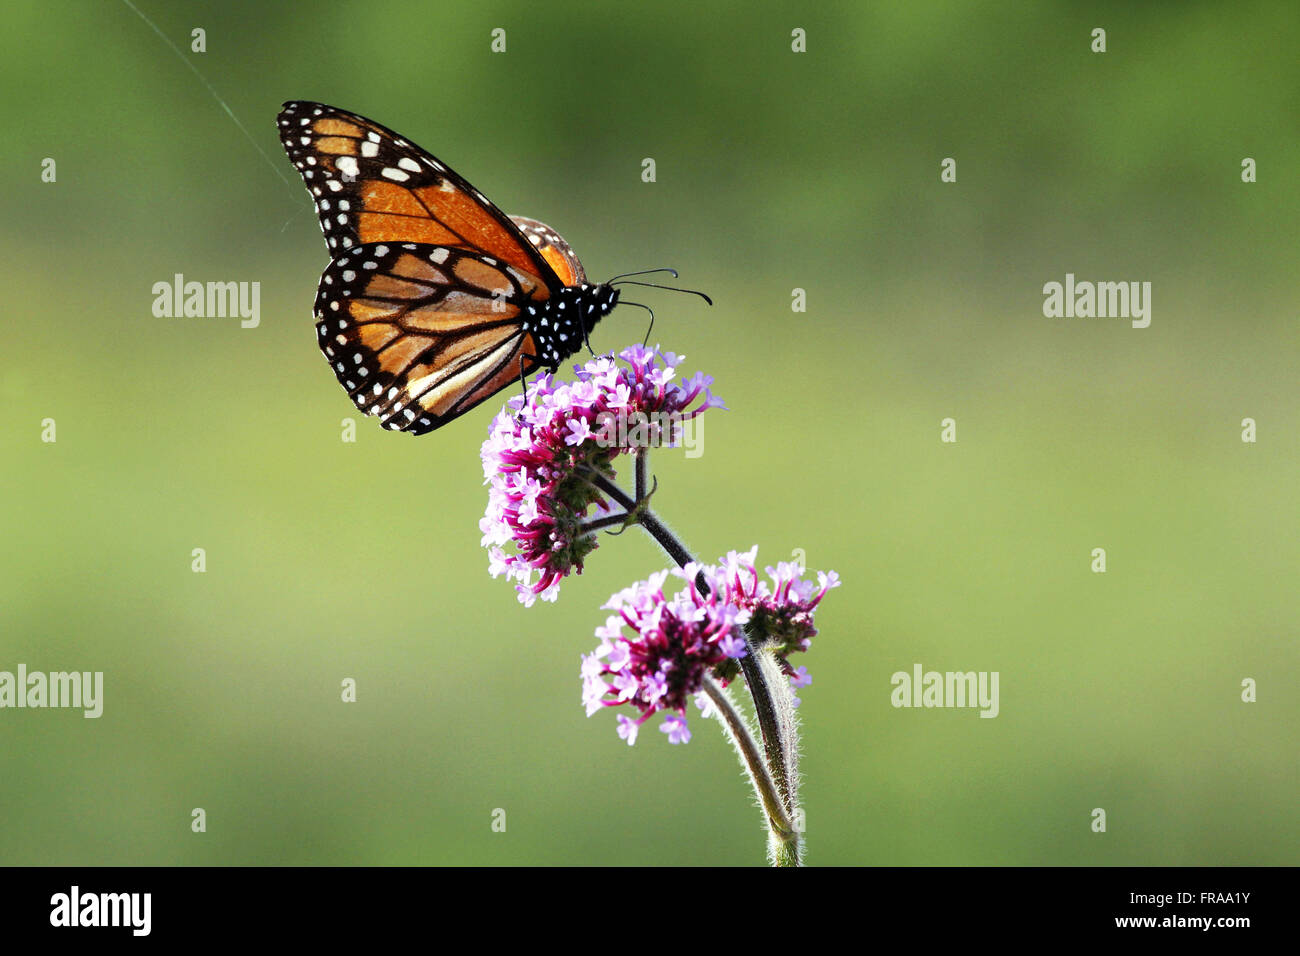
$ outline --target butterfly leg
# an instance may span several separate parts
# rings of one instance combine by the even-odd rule
[[[522,402],[520,408],[521,413],[527,402],[527,389],[525,373],[525,360],[535,360],[536,356],[526,355],[521,352],[519,356],[519,373],[522,395]]]
[[[527,404],[527,387],[525,371],[525,361],[539,362],[538,356],[525,353],[521,351],[519,355],[519,374],[521,386],[523,404],[520,410]],[[550,366],[548,370],[553,376],[558,370],[558,366]]]

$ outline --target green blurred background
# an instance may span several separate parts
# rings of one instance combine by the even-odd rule
[[[358,416],[318,352],[310,308],[326,254],[306,193],[280,150],[273,121],[283,99],[316,99],[369,115],[435,152],[509,212],[541,217],[573,242],[592,277],[671,264],[718,305],[646,291],[658,314],[653,338],[711,374],[731,411],[708,414],[703,458],[659,453],[657,507],[702,558],[757,543],[769,562],[803,549],[812,568],[836,568],[846,584],[823,603],[802,710],[810,864],[1296,864],[1298,838],[1297,309],[1300,17],[1294,4],[992,4],[656,5],[138,3],[252,132],[257,149],[159,36],[123,3],[8,4],[0,48],[7,107],[0,233],[5,278],[0,669],[104,670],[105,713],[0,710],[0,862],[8,864],[761,864],[764,841],[751,795],[717,726],[694,717],[691,744],[673,748],[653,729],[627,748],[610,713],[585,718],[577,668],[610,593],[667,563],[643,534],[606,540],[555,604],[522,609],[507,584],[489,578],[477,527],[486,500],[477,453],[493,407],[417,440]],[[1001,715],[891,708],[889,675],[919,662],[928,669],[1000,671]],[[1082,279],[1152,281],[1153,323],[1043,317],[1041,286],[1070,272]],[[261,321],[154,318],[151,286],[180,272],[188,279],[261,282]],[[622,308],[595,332],[598,351],[640,340],[646,317]],[[1090,573],[1092,548],[1107,548],[1109,572]],[[359,702],[340,703],[342,678],[358,680]],[[1090,52],[1091,28],[1107,29],[1108,53]],[[940,183],[942,158],[957,159],[958,183]],[[1242,418],[1258,420],[1258,444],[1240,441]],[[1108,810],[1108,833],[1090,832],[1092,808]],[[1259,681],[1258,703],[1239,701],[1244,677]],[[190,833],[191,808],[207,810],[208,832]],[[342,418],[358,418],[356,444],[340,441]],[[206,29],[207,53],[189,53],[192,28]],[[939,442],[944,417],[958,422],[957,444]],[[57,183],[40,182],[42,158],[57,159]],[[489,52],[494,27],[507,30],[507,53]],[[1258,161],[1258,183],[1240,181],[1245,156]],[[194,547],[207,549],[207,573],[190,572]],[[657,183],[640,181],[642,158],[657,160]],[[57,444],[40,441],[42,419],[57,420]],[[807,313],[791,313],[794,287],[807,289]],[[807,53],[790,51],[793,28],[807,30]],[[507,832],[491,831],[492,809],[507,810]]]

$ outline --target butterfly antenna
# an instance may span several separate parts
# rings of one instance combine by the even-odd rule
[[[621,300],[620,304],[630,305],[642,308],[650,313],[650,323],[647,329],[643,342],[643,346],[647,345],[651,330],[652,330],[654,321],[654,312],[649,306],[639,303],[633,302],[626,300]]]
[[[706,301],[709,305],[713,305],[712,299],[704,293],[699,291],[634,280],[623,279],[618,281],[618,284],[629,284],[681,292],[695,295],[700,297]],[[612,280],[607,285],[614,285],[616,281]]]
[[[607,285],[624,278],[667,272],[671,274],[673,278],[678,278],[678,272],[672,268],[665,267],[655,269],[632,272],[627,273],[616,276],[607,281]]]

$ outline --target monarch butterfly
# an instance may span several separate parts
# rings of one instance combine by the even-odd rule
[[[620,302],[616,281],[647,273],[629,273],[604,283],[589,283],[578,257],[556,231],[536,220],[505,214],[460,176],[419,147],[370,119],[319,103],[292,100],[277,117],[281,142],[312,196],[332,260],[322,275],[314,308],[320,347],[358,409],[380,418],[385,428],[422,435],[447,423],[542,367],[551,371],[581,348],[593,326]]]

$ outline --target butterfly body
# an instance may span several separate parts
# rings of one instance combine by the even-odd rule
[[[558,371],[559,363],[578,352],[595,323],[611,312],[618,301],[618,290],[605,285],[584,285],[564,288],[554,296],[539,305],[526,306],[522,328],[532,336],[537,352],[536,358],[552,372]]]
[[[379,417],[386,428],[420,435],[445,424],[538,369],[554,370],[582,348],[593,326],[619,303],[618,289],[588,282],[578,257],[558,233],[538,220],[508,216],[444,164],[397,134],[363,117],[315,102],[287,102],[278,118],[281,142],[312,196],[332,260],[322,275],[315,304],[319,345],[358,409]]]

